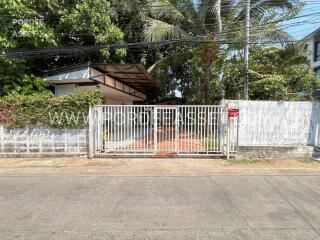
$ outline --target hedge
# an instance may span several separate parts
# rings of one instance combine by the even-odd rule
[[[79,90],[72,95],[59,97],[55,97],[51,92],[37,93],[30,95],[25,95],[13,94],[0,98],[0,124],[4,125],[7,128],[22,128],[30,125],[34,125],[58,128],[83,128],[87,123],[87,119],[89,107],[95,105],[102,103],[102,97],[100,91],[84,90]]]

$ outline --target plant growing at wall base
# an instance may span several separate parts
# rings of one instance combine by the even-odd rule
[[[42,93],[36,93],[29,95],[21,95],[16,93],[0,98],[0,124],[4,125],[8,128],[22,128],[31,125],[45,126],[59,128],[83,128],[87,123],[87,118],[89,107],[95,105],[103,103],[100,91],[80,90],[73,94],[74,95],[59,97],[54,97],[52,93],[48,92]]]

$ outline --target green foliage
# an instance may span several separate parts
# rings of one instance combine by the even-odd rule
[[[298,100],[309,99],[311,98],[311,94],[316,86],[317,82],[316,76],[309,65],[309,62],[304,53],[304,48],[299,45],[292,44],[282,48],[272,47],[252,49],[249,62],[250,66],[249,81],[250,98],[254,100]],[[240,99],[242,94],[243,76],[242,58],[236,56],[230,59],[226,59],[222,64],[221,70],[223,74],[222,80],[226,91],[226,97],[230,99]]]
[[[93,45],[125,42],[136,42],[188,38],[205,39],[242,42],[243,37],[244,6],[242,1],[221,1],[220,7],[215,0],[192,1],[188,0],[74,0],[63,1],[58,0],[0,0],[0,49],[19,48],[27,48],[31,50],[38,48]],[[211,61],[206,61],[206,45],[180,43],[172,45],[151,46],[147,49],[135,49],[131,51],[124,49],[113,50],[106,48],[100,51],[82,52],[72,56],[60,56],[54,55],[39,59],[31,58],[0,58],[0,79],[2,94],[10,94],[14,92],[25,94],[44,91],[46,86],[38,76],[45,70],[56,68],[89,61],[111,63],[115,62],[142,63],[148,67],[152,66],[152,73],[163,90],[163,97],[174,96],[178,90],[187,103],[203,103],[205,92],[209,91],[211,96],[210,103],[214,103],[220,98],[222,89],[226,89],[226,97],[238,99],[242,97],[243,81],[243,71],[241,55],[242,43],[221,45],[219,55],[211,57]],[[313,74],[306,65],[304,57],[294,49],[267,48],[263,49],[250,49],[253,53],[250,60],[250,95],[252,99],[297,99],[296,93],[309,93],[315,83]],[[268,0],[262,1],[252,0],[251,23],[251,34],[255,41],[285,39],[289,36],[282,32],[278,20],[295,16],[301,11],[303,4],[287,0]],[[35,23],[26,23],[20,24],[15,21],[29,19],[42,20]],[[216,34],[216,38],[211,37]]]
[[[9,78],[9,79],[4,78],[3,81],[4,79],[3,91],[8,94],[15,93],[26,95],[31,94],[38,92],[43,92],[48,91],[47,88],[47,84],[43,79],[39,77],[35,77],[33,74],[29,75],[24,74],[22,77],[14,80]]]
[[[43,24],[29,25],[31,24],[23,24],[20,29],[19,32],[13,32],[12,37],[13,38],[20,38],[20,41],[23,40],[22,46],[23,45],[34,48],[39,48],[51,46],[58,46],[57,39],[55,39],[54,31],[51,27],[47,27]]]
[[[243,44],[226,44],[220,47],[220,53],[218,56],[217,45],[217,40],[228,40],[236,42],[242,42],[243,38],[243,25],[245,8],[242,1],[221,1],[220,6],[216,0],[207,0],[194,2],[189,0],[156,0],[154,1],[147,1],[145,21],[143,35],[144,39],[148,41],[156,41],[172,39],[193,38],[212,41],[215,43],[195,44],[192,46],[185,44],[183,48],[180,46],[172,51],[169,56],[164,54],[160,59],[156,58],[152,59],[159,65],[158,69],[154,67],[152,72],[160,84],[166,86],[164,94],[172,97],[172,93],[178,90],[188,103],[212,103],[219,99],[221,95],[222,84],[220,75],[222,71],[221,63],[228,58],[229,53],[243,48]],[[284,17],[295,16],[302,8],[303,4],[299,3],[293,3],[289,0],[274,1],[270,0],[262,1],[258,1],[252,0],[251,24],[256,27],[251,29],[252,36],[258,41],[261,40],[266,41],[270,40],[275,41],[291,38],[288,34],[280,30],[279,26],[276,22]],[[238,88],[243,88],[243,83],[239,82],[239,79],[234,79],[235,81],[227,83]],[[192,52],[187,62],[179,56],[186,54],[184,52]],[[175,61],[172,65],[172,60],[176,54]],[[209,94],[214,97],[208,99]],[[190,85],[194,89],[188,89]],[[129,3],[135,0],[128,0]],[[158,5],[162,7],[153,7]]]
[[[47,91],[47,84],[42,78],[34,76],[33,74],[28,75],[24,73],[23,60],[17,59],[9,59],[1,58],[0,61],[0,95],[4,95],[13,93],[24,94],[31,94],[37,92],[42,92]]]
[[[61,128],[64,127],[71,128],[84,127],[86,123],[88,111],[89,107],[95,105],[102,103],[102,98],[99,91],[81,90],[72,95],[61,97],[54,97],[52,93],[48,92],[42,93],[36,93],[29,95],[21,95],[16,93],[0,98],[0,109],[4,109],[0,114],[0,119],[7,128],[22,128],[29,125],[36,125]]]
[[[121,29],[117,26],[115,14],[110,5],[110,1],[106,0],[84,0],[80,1],[72,0],[65,1],[57,0],[0,0],[0,49],[5,50],[12,48],[26,48],[32,50],[39,48],[54,47],[78,46],[103,44],[118,43],[122,42],[124,38],[124,34]],[[107,48],[100,51],[95,51],[88,53],[79,52],[71,58],[58,55],[46,56],[42,59],[26,58],[16,58],[2,57],[0,60],[0,86],[8,86],[2,89],[2,94],[9,94],[19,86],[25,87],[25,82],[32,81],[36,81],[35,85],[39,86],[39,79],[35,76],[40,76],[44,71],[69,65],[91,61],[92,62],[119,62],[126,56],[126,49],[120,49],[116,51]],[[28,83],[26,88],[31,88]],[[24,90],[18,90],[18,92],[24,92]]]
[[[61,25],[57,27],[63,32],[70,35],[85,34],[94,37],[96,43],[100,44],[103,43],[108,43],[120,41],[123,39],[124,35],[122,31],[114,24],[112,22],[111,18],[113,14],[110,8],[110,2],[106,0],[82,0],[74,5],[74,7],[61,10],[61,16],[60,23]]]

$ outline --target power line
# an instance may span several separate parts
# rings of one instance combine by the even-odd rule
[[[11,49],[1,55],[11,57],[18,56],[28,56],[47,57],[61,55],[73,54],[77,54],[92,51],[97,51],[104,48],[124,48],[131,49],[136,48],[141,49],[155,46],[159,46],[178,43],[203,43],[216,42],[214,41],[203,40],[205,37],[192,37],[194,38],[182,39],[177,39],[161,41],[145,42],[139,42],[116,44],[99,45],[83,46],[62,47],[58,48],[49,48],[32,50],[22,49],[19,50],[15,49]],[[255,41],[249,44],[269,44],[286,43],[297,42],[290,40],[282,40],[280,41],[258,41],[260,42]],[[237,44],[242,43],[242,39],[235,39],[232,41],[220,41],[219,44]],[[259,32],[252,35],[253,37],[263,34],[263,32]],[[278,29],[273,32],[281,31],[284,29]]]
[[[280,23],[286,21],[291,20],[298,19],[302,18],[315,16],[320,14],[320,12],[317,12],[313,13],[297,16],[296,17],[284,18],[268,22],[260,25],[255,28],[257,28],[260,26],[264,26],[264,25]],[[217,27],[217,24],[215,23],[211,24],[209,23],[205,23],[200,25],[195,24],[184,30],[186,31],[191,30],[189,31],[196,30],[198,29],[193,27],[199,27],[200,30],[203,27]],[[239,26],[239,27],[231,29],[226,30],[228,31],[221,32],[224,33],[228,33],[232,31],[239,31],[243,29],[242,25]],[[93,34],[72,34],[70,35],[75,37],[79,36],[89,36]],[[157,28],[158,30],[167,29],[171,27],[168,27],[164,28]],[[61,33],[60,36],[68,36],[67,34]],[[240,23],[236,21],[232,21],[231,24],[234,23],[234,24],[238,23]],[[178,26],[173,26],[170,28],[174,28]],[[230,22],[231,21],[227,22],[230,24]],[[109,33],[104,33],[107,34]]]
[[[63,54],[61,55],[70,54],[74,54],[78,52],[96,51],[103,48],[133,48],[148,47],[158,45],[160,46],[174,43],[189,42],[197,38],[193,38],[183,39],[177,39],[164,41],[144,42],[138,42],[118,44],[99,45],[83,46],[62,47],[58,48],[51,48],[31,50],[24,49],[24,50],[11,49],[1,55],[6,56],[27,56],[35,54],[39,55],[40,54],[47,54],[56,55]],[[236,39],[232,41],[221,41],[220,44],[237,44],[241,43],[241,39],[239,40]],[[253,44],[279,43],[292,42],[294,41],[287,41],[281,40],[283,41],[261,42],[253,42]],[[258,36],[268,31],[262,31],[252,35],[253,36]],[[274,32],[283,30],[278,28],[278,30],[274,30]],[[202,42],[206,42],[203,39]],[[305,22],[302,21],[300,24]],[[286,26],[287,28],[291,26]]]
[[[173,39],[173,40],[153,42],[138,42],[118,44],[97,45],[87,46],[76,46],[72,47],[52,48],[48,48],[42,51],[38,49],[39,50],[22,50],[12,49],[8,50],[1,55],[6,56],[26,56],[29,54],[37,54],[37,55],[49,53],[53,55],[62,54],[66,55],[67,54],[77,54],[76,50],[82,52],[92,51],[96,51],[102,48],[132,48],[136,47],[137,48],[149,46],[160,45],[158,46],[164,45],[171,44],[179,42],[189,42],[189,39]],[[320,14],[320,12],[315,12],[317,13],[312,13],[298,16],[289,18],[278,19],[278,20],[268,22],[252,28],[257,30],[263,26],[279,23],[284,21],[302,18],[307,17],[311,17]],[[215,35],[224,35],[234,33],[243,29],[242,25],[241,27],[231,29],[227,29],[227,30]],[[224,41],[224,43],[232,44],[237,43],[241,43],[240,39],[239,41]],[[254,44],[267,44],[264,42],[254,42]],[[262,34],[268,30],[264,30],[257,33],[258,34]],[[71,35],[74,36],[81,36],[82,34],[77,35]],[[210,24],[206,24],[205,26],[210,26]],[[211,25],[216,26],[215,23]],[[282,44],[285,41],[281,41]],[[67,52],[61,52],[65,50]],[[193,26],[199,26],[195,25]]]
[[[115,49],[119,48],[136,49],[140,49],[147,48],[155,46],[163,46],[173,44],[183,43],[188,44],[210,43],[214,43],[218,42],[214,40],[203,40],[203,38],[196,37],[198,38],[186,39],[182,39],[168,40],[153,42],[141,42],[131,43],[113,44],[103,45],[81,46],[74,47],[52,48],[40,49],[31,51],[29,50],[9,51],[2,54],[2,56],[13,57],[19,57],[17,56],[23,57],[48,58],[53,57],[58,55],[77,54],[94,51],[98,51],[102,49]],[[288,40],[283,41],[261,41],[257,42],[257,41],[248,43],[251,45],[264,44],[290,43],[298,42],[299,41]],[[237,44],[242,43],[242,41],[218,41],[219,45],[220,44]]]

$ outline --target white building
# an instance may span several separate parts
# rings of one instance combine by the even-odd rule
[[[99,89],[104,97],[104,104],[113,105],[125,105],[132,104],[135,102],[144,101],[158,90],[155,81],[149,73],[145,69],[143,65],[139,64],[91,64],[89,65],[83,65],[61,69],[47,77],[45,79],[50,85],[54,86],[54,91],[56,96],[60,96],[72,94],[78,89]]]
[[[320,28],[319,28],[304,38],[303,41],[307,43],[308,47],[308,56],[311,61],[313,67],[319,78],[320,80]]]

